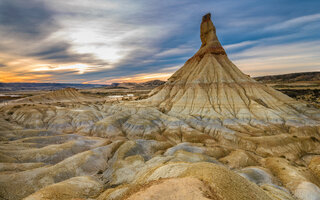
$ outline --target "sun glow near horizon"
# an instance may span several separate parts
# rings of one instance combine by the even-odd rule
[[[78,63],[74,64],[68,64],[56,65],[54,66],[46,64],[44,66],[43,64],[41,65],[36,66],[36,68],[31,71],[37,72],[41,72],[42,71],[46,72],[53,71],[58,71],[71,70],[75,71],[79,74],[83,74],[86,72],[93,71],[95,70],[95,66],[86,64]]]
[[[167,79],[174,73],[151,73],[149,74],[138,74],[130,76],[126,76],[113,79],[105,80],[99,80],[87,81],[81,83],[83,84],[106,84],[108,85],[114,83],[141,83],[154,80],[158,80],[167,81]]]
[[[151,74],[151,73],[149,74],[139,74],[129,77],[121,77],[116,79],[112,79],[105,82],[108,84],[118,82],[118,83],[131,82],[140,83],[149,81],[154,80],[161,80],[165,81],[174,73],[157,73]]]

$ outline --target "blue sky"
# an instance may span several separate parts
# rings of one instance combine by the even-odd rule
[[[211,12],[213,22],[216,27],[218,36],[229,57],[242,71],[253,76],[308,71],[320,71],[320,0],[266,0],[213,0],[209,1],[203,0],[194,1],[188,0],[165,0],[161,1],[151,0],[119,0],[115,1],[107,0],[0,0],[0,7],[0,78],[1,82],[64,82],[87,83],[109,83],[113,82],[142,81],[153,79],[166,79],[197,51],[201,44],[200,40],[199,31],[202,15]]]

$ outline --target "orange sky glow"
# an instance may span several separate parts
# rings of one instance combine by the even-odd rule
[[[51,75],[50,74],[34,75],[29,75],[25,76],[21,75],[16,75],[15,73],[7,72],[0,71],[0,82],[8,83],[13,82],[31,82],[35,83],[39,82],[43,82],[43,80],[48,80],[47,78],[51,77]]]
[[[165,81],[174,73],[156,73],[152,74],[139,74],[132,76],[119,77],[119,78],[109,80],[103,83],[107,84],[118,83],[130,82],[141,83],[153,80],[161,80]],[[95,80],[93,81],[89,81],[81,82],[84,84],[98,84],[102,82],[101,80]]]

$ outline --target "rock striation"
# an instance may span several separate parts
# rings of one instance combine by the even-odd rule
[[[212,16],[208,14],[203,17],[201,25],[201,39],[202,43],[201,47],[195,55],[186,62],[182,68],[181,68],[168,79],[167,83],[151,92],[151,97],[145,101],[158,107],[166,113],[173,115],[190,115],[205,118],[225,120],[242,120],[246,123],[253,121],[258,121],[261,123],[269,122],[274,123],[316,124],[317,122],[312,119],[319,116],[319,112],[311,110],[304,105],[270,87],[259,83],[240,71],[229,59],[219,41],[216,35],[216,30],[210,18]]]
[[[153,90],[147,99],[136,101],[110,102],[80,93],[73,89],[65,89],[13,101],[0,106],[0,199],[37,199],[41,200],[72,199],[121,200],[154,199],[174,199],[257,200],[315,200],[320,199],[319,161],[320,157],[320,111],[295,100],[269,87],[257,82],[241,72],[229,59],[217,37],[215,27],[211,20],[211,14],[203,16],[200,31],[201,47],[195,55],[164,84]]]
[[[77,89],[71,88],[66,88],[62,89],[50,92],[46,94],[37,95],[20,99],[11,102],[14,103],[43,103],[62,102],[72,102],[81,101],[90,100],[90,98],[86,97],[76,90]]]

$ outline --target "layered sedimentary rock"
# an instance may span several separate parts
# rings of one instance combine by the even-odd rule
[[[255,121],[278,123],[314,124],[318,122],[312,120],[314,117],[319,116],[319,112],[310,110],[306,106],[279,92],[258,82],[241,72],[229,59],[219,41],[217,37],[215,28],[209,14],[204,16],[201,25],[201,39],[202,43],[201,47],[195,55],[186,62],[184,66],[171,76],[163,87],[156,88],[152,93],[150,98],[146,101],[159,108],[165,112],[174,115],[187,115],[224,120],[242,120],[246,122]]]
[[[87,101],[91,99],[90,97],[86,97],[76,90],[77,89],[71,88],[64,88],[66,89],[62,89],[50,92],[46,94],[43,94],[25,98],[12,101],[12,103],[43,103],[58,102],[62,101],[63,102],[72,102],[83,101]]]
[[[216,31],[209,14],[202,18],[200,37],[202,44],[198,52],[163,85],[152,91],[147,99],[128,102],[109,102],[82,94],[73,89],[65,89],[10,102],[0,107],[0,199],[96,199],[100,200],[143,199],[184,199],[249,200],[264,199],[269,200],[315,200],[320,198],[319,160],[320,156],[320,112],[316,109],[296,101],[285,95],[255,81],[240,71],[228,58],[216,35]]]

